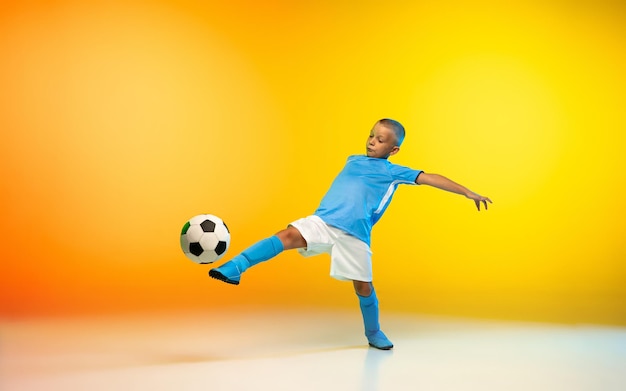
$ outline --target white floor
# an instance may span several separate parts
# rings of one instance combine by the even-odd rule
[[[0,321],[0,390],[324,390],[547,390],[579,390],[626,391],[626,329],[602,327],[493,322],[383,313],[383,329],[397,346],[391,351],[379,351],[366,346],[358,313],[316,310],[295,312],[288,310],[261,313],[242,309],[229,313],[178,313],[104,318],[25,321]]]

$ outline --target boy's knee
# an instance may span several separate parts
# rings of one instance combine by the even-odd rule
[[[283,245],[284,249],[289,249],[306,247],[306,242],[298,230],[294,226],[289,226],[289,227],[277,233],[276,235],[281,241]]]
[[[359,296],[367,297],[371,295],[372,291],[372,286],[371,282],[367,282],[354,280],[353,283],[355,291]]]

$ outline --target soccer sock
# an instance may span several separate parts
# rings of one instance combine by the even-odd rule
[[[370,296],[361,296],[357,294],[359,301],[364,323],[365,331],[366,336],[370,336],[380,330],[379,319],[379,315],[378,300],[373,285],[372,290]]]
[[[258,242],[242,252],[239,256],[235,257],[232,261],[236,262],[242,272],[251,267],[261,262],[266,261],[280,254],[284,249],[283,245],[279,238],[275,235]]]

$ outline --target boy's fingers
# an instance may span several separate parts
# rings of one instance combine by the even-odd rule
[[[487,202],[492,203],[492,202],[488,197],[484,197],[478,196],[480,198],[474,200],[478,211],[482,210],[480,208],[481,201],[484,205],[485,210],[488,210],[488,206]]]

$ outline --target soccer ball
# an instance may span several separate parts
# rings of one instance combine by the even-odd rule
[[[210,264],[220,259],[228,249],[230,242],[230,233],[223,220],[216,216],[208,214],[202,214],[194,217],[187,221],[183,226],[180,238],[180,243],[183,251],[187,258],[198,264]]]

